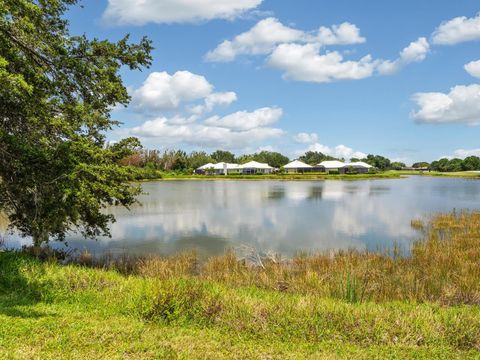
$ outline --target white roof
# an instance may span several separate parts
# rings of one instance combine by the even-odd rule
[[[200,170],[209,169],[214,167],[214,164],[212,163],[208,163],[206,164],[201,166],[196,169]]]
[[[288,169],[299,168],[312,168],[312,166],[302,162],[298,160],[295,160],[284,166],[284,168]]]
[[[355,162],[347,163],[346,166],[359,167],[366,168],[370,168],[374,167],[364,162],[360,161],[357,162]]]
[[[247,168],[264,169],[273,169],[272,167],[265,163],[262,163],[254,161],[249,161],[251,162],[248,162],[239,166],[239,167],[243,169]]]
[[[225,164],[227,169],[227,170],[238,169],[239,169],[239,165],[237,164],[229,163],[219,162],[221,163],[214,164],[213,168],[216,170],[222,170],[225,168]]]
[[[336,160],[331,160],[327,161],[324,161],[317,165],[320,166],[324,167],[327,169],[337,169],[342,168],[346,166],[346,164],[340,161]]]

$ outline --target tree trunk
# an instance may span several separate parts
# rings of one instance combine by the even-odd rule
[[[39,229],[41,230],[37,231],[33,234],[32,235],[33,246],[36,248],[38,247],[39,248],[43,243],[47,243],[49,238],[48,236],[48,232],[44,229]]]

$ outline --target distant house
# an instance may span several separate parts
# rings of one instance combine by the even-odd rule
[[[336,172],[343,174],[346,170],[346,164],[343,162],[336,160],[327,160],[329,161],[324,161],[318,164],[317,167],[318,171],[329,173],[333,171]]]
[[[230,163],[221,162],[215,164],[209,163],[199,167],[195,171],[196,174],[206,174],[221,175],[225,175],[235,173],[240,173],[241,169],[239,165]]]
[[[294,160],[283,167],[288,173],[300,173],[311,172],[315,170],[312,166],[302,162],[298,160]]]
[[[373,166],[372,166],[367,163],[360,161],[356,162],[348,163],[345,164],[345,169],[348,173],[351,169],[352,170],[357,173],[368,173],[371,168],[373,168]]]
[[[215,164],[211,163],[207,163],[207,164],[201,166],[194,170],[196,171],[193,171],[197,174],[205,174],[213,171]]]
[[[215,164],[213,168],[213,173],[216,175],[226,175],[236,173],[240,173],[241,169],[239,165],[237,164],[221,162],[216,164]]]
[[[402,170],[415,171],[430,171],[430,169],[427,165],[426,167],[403,167]]]
[[[259,173],[266,174],[271,174],[274,170],[274,168],[265,163],[262,163],[254,161],[249,162],[238,166],[243,174],[255,174]]]

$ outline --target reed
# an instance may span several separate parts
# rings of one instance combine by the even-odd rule
[[[323,253],[311,255],[302,254],[287,260],[271,257],[262,260],[261,266],[256,266],[244,261],[240,261],[232,250],[221,256],[213,257],[201,262],[194,252],[168,257],[161,257],[121,259],[118,263],[110,262],[108,268],[117,268],[123,273],[137,274],[145,277],[165,280],[178,278],[203,280],[220,283],[232,287],[247,286],[298,294],[312,294],[355,302],[373,301],[378,302],[394,300],[424,302],[436,302],[446,305],[469,304],[480,304],[480,211],[464,211],[436,215],[427,221],[413,220],[412,225],[420,232],[419,239],[412,244],[408,255],[402,256],[398,247],[389,253],[381,253],[353,250],[344,250],[333,253]]]
[[[231,358],[234,353],[240,358],[460,358],[477,358],[480,347],[480,245],[480,212],[454,212],[436,215],[428,221],[414,221],[421,234],[406,257],[397,249],[384,254],[350,250],[327,254],[301,254],[291,259],[268,256],[255,265],[247,260],[240,260],[233,251],[203,261],[193,252],[170,257],[137,258],[128,256],[95,258],[85,253],[58,261],[54,252],[0,252],[0,358],[159,358]]]

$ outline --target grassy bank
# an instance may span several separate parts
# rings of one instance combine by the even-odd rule
[[[0,253],[0,358],[229,358],[397,358],[476,358],[480,349],[480,245],[480,213],[455,213],[436,217],[426,224],[416,220],[411,224],[423,231],[423,240],[414,244],[410,258],[394,253],[390,256],[351,251],[331,255],[299,256],[289,261],[264,260],[262,266],[251,267],[228,254],[199,263],[192,253],[169,258],[141,259],[129,264],[121,261],[107,264],[93,263],[88,258],[76,259],[90,266],[61,265],[54,261],[41,262],[25,254],[10,252]]]
[[[336,174],[316,173],[294,174],[282,174],[248,175],[205,175],[185,174],[165,173],[161,173],[159,178],[163,180],[282,180],[286,181],[291,180],[354,180],[399,178],[403,175],[401,174],[386,172],[382,172],[374,174]],[[147,180],[155,178],[144,178]]]
[[[416,171],[392,170],[383,172],[362,174],[336,174],[316,173],[294,174],[281,174],[249,175],[201,175],[167,172],[150,169],[136,168],[132,170],[132,178],[138,181],[161,180],[278,180],[282,181],[319,180],[343,180],[396,179],[413,175],[423,176],[444,177],[451,177],[475,179],[480,179],[480,173],[472,171],[456,172],[446,172],[426,171],[422,172]]]
[[[414,175],[423,176],[446,177],[472,178],[470,179],[480,179],[480,172],[474,171],[447,172],[429,171],[424,171],[402,170],[393,170],[385,172],[388,174],[402,176]]]

